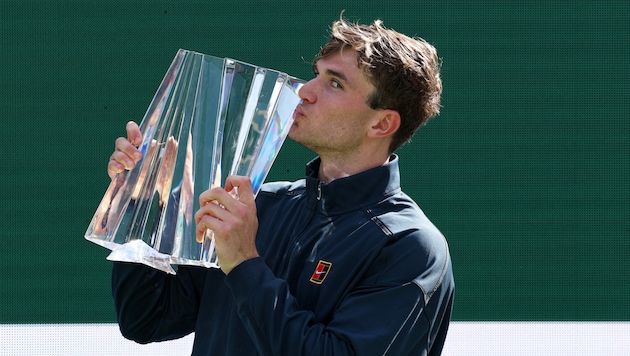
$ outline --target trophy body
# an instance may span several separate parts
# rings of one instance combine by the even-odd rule
[[[200,193],[212,187],[224,185],[227,175],[240,175],[250,177],[255,195],[257,194],[293,122],[293,111],[300,101],[297,91],[303,82],[284,73],[225,58],[219,58],[185,50],[179,50],[155,95],[140,125],[144,140],[139,148],[143,156],[134,169],[118,174],[108,188],[85,234],[86,239],[112,250],[109,260],[142,263],[169,273],[176,274],[171,265],[193,265],[218,268],[212,235],[209,231],[201,243],[197,242],[194,214],[199,208],[198,198]]]

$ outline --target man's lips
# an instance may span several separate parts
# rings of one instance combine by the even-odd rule
[[[303,109],[302,110],[301,106],[297,106],[295,110],[294,111],[294,118],[296,118],[302,116],[302,117],[305,116]]]

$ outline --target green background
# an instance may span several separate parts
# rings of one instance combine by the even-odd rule
[[[108,183],[106,165],[116,137],[123,135],[127,120],[140,121],[178,48],[183,48],[274,68],[308,80],[311,76],[310,61],[327,39],[328,28],[344,8],[346,19],[368,23],[379,17],[387,26],[434,43],[443,61],[443,113],[422,128],[411,143],[400,150],[404,188],[449,239],[457,285],[453,320],[630,320],[630,15],[629,1],[383,1],[133,1],[117,1],[0,1],[0,147],[2,155],[0,174],[0,323],[74,323],[115,321],[110,293],[110,262],[104,260],[109,251],[82,238]],[[268,180],[299,179],[311,153],[287,141]]]

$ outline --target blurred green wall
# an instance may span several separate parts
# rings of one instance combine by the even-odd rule
[[[109,182],[105,169],[115,138],[123,134],[127,120],[140,121],[178,48],[183,48],[278,69],[305,79],[311,78],[310,60],[326,40],[329,26],[345,8],[345,18],[366,23],[380,17],[388,28],[423,37],[436,46],[443,61],[444,96],[442,114],[420,130],[413,142],[400,150],[404,187],[449,239],[457,285],[454,320],[630,320],[630,22],[630,1],[299,1],[0,1],[0,144],[2,156],[0,174],[0,323],[115,322],[109,284],[111,264],[105,260],[108,251],[83,239],[84,232]],[[268,180],[298,179],[311,153],[287,141]]]

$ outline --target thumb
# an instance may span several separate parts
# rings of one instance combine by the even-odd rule
[[[249,204],[254,202],[254,198],[252,185],[251,181],[249,177],[241,176],[230,176],[226,178],[225,189],[226,191],[236,193],[238,200],[245,204]]]
[[[136,146],[140,146],[141,143],[142,145],[142,134],[137,124],[133,121],[129,121],[126,126],[127,136],[128,140],[133,144]]]

